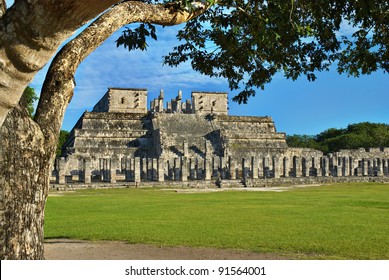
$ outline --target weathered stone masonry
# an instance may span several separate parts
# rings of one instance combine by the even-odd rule
[[[191,100],[182,101],[182,92],[164,108],[164,92],[151,102],[149,112],[146,108],[147,98],[147,89],[117,89],[108,89],[108,91],[91,112],[85,112],[73,129],[69,138],[65,144],[62,158],[57,159],[53,173],[56,185],[77,185],[81,186],[122,184],[127,185],[144,185],[183,184],[191,186],[210,186],[215,184],[224,186],[241,185],[260,186],[287,183],[304,183],[365,180],[389,180],[389,148],[373,149],[344,150],[324,156],[322,152],[313,149],[289,148],[286,143],[285,134],[276,132],[274,123],[270,117],[248,117],[228,116],[227,93],[193,92]]]

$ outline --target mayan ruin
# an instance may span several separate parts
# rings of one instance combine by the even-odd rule
[[[389,148],[380,148],[345,150],[326,155],[314,149],[288,147],[285,133],[277,132],[272,117],[228,116],[228,94],[224,92],[192,92],[190,100],[182,100],[182,92],[178,91],[178,96],[165,104],[163,89],[158,97],[150,102],[150,110],[147,109],[147,89],[109,88],[107,92],[95,106],[92,111],[83,114],[72,130],[70,136],[64,145],[62,157],[57,159],[53,170],[52,185],[57,188],[70,187],[106,186],[179,185],[194,187],[265,186],[288,184],[321,183],[325,182],[380,181],[388,180],[389,172]]]

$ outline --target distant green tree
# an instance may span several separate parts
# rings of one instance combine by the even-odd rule
[[[34,102],[38,100],[39,99],[36,93],[35,92],[34,88],[27,86],[23,93],[20,103],[22,104],[22,106],[26,108],[30,116],[33,117],[34,109]]]
[[[305,135],[298,135],[294,134],[296,135],[287,136],[286,140],[288,145],[291,147],[311,148],[315,149],[319,149],[318,145],[319,145],[315,140],[315,136]]]
[[[375,140],[379,147],[389,147],[389,126],[387,125],[380,124],[372,133],[372,136]]]
[[[325,139],[322,144],[322,146],[327,147],[327,151],[329,152],[333,152],[337,151],[341,149],[349,149],[366,148],[375,146],[370,139],[365,136],[366,135],[351,133],[349,134],[343,134],[339,136],[332,138]]]
[[[56,154],[58,157],[61,156],[62,152],[62,147],[63,145],[66,141],[70,133],[68,132],[70,131],[62,130],[61,129],[58,141],[58,145],[57,147]]]
[[[349,126],[344,129],[330,128],[314,136],[298,135],[287,136],[287,144],[291,147],[312,148],[320,150],[325,153],[334,152],[343,149],[351,149],[377,147],[389,147],[389,125],[387,124],[363,122],[361,123],[347,125]]]
[[[315,140],[318,142],[322,142],[326,140],[327,139],[334,138],[339,136],[343,134],[344,132],[344,130],[342,129],[331,128],[322,132],[317,135],[316,134]]]

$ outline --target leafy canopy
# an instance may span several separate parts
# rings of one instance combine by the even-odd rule
[[[310,81],[315,81],[317,71],[329,70],[330,65],[337,63],[337,72],[355,76],[371,73],[380,69],[387,73],[389,69],[389,0],[353,0],[347,1],[315,0],[308,1],[300,0],[277,0],[273,1],[253,0],[205,0],[213,5],[203,14],[187,23],[178,33],[177,37],[182,43],[164,57],[166,65],[175,66],[190,60],[194,70],[212,77],[223,77],[227,79],[231,90],[240,90],[239,94],[234,97],[234,101],[246,103],[249,97],[254,95],[257,88],[264,89],[265,84],[270,83],[276,73],[282,72],[286,78],[295,79],[303,75]],[[117,42],[130,50],[135,48],[146,49],[146,37],[156,38],[155,28],[148,24],[142,24],[136,29],[126,29]],[[195,8],[194,1],[182,0],[183,9]]]

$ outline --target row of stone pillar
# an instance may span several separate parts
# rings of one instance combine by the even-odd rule
[[[345,176],[388,176],[389,170],[389,159],[375,158],[372,159],[368,158],[358,159],[354,157],[339,157],[337,158],[333,158],[332,162],[334,171],[334,176],[340,176],[338,177]]]
[[[231,157],[227,158],[221,157],[189,158],[184,156],[180,158],[174,158],[166,160],[163,158],[123,158],[120,163],[119,174],[124,175],[125,181],[131,181],[138,183],[145,180],[162,182],[166,180],[179,181],[185,182],[189,180],[211,180],[212,178],[229,179],[233,180],[240,179],[249,179],[291,177],[311,177],[332,176],[336,177],[353,176],[389,176],[389,159],[364,159],[360,160],[350,157],[330,157],[311,158],[299,157],[287,158],[271,157],[260,158],[258,157],[244,158],[238,161]],[[118,179],[118,160],[114,158],[101,158],[99,161],[98,171],[99,181],[115,183]],[[88,184],[91,183],[92,171],[90,158],[81,159],[80,170],[78,170],[79,180]],[[57,160],[57,183],[61,184],[65,184],[65,171],[66,163],[64,159]],[[96,174],[96,170],[92,173]]]

